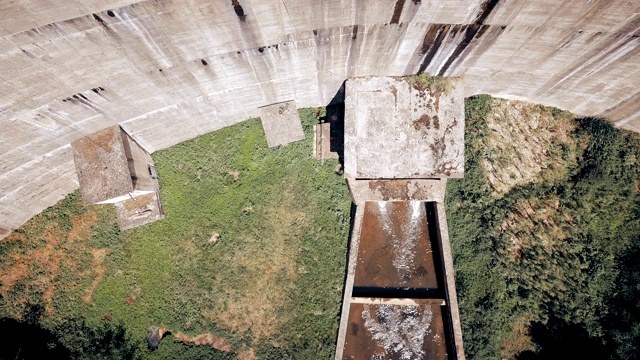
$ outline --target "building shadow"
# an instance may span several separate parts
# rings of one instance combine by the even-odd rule
[[[345,101],[344,97],[345,91],[345,81],[343,83],[326,108],[326,122],[330,124],[330,151],[338,154],[340,164],[344,166],[344,123]]]

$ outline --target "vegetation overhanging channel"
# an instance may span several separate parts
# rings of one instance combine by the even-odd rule
[[[307,140],[269,149],[257,118],[211,133],[154,154],[167,218],[131,231],[119,231],[113,209],[105,206],[82,207],[78,191],[34,218],[0,243],[0,335],[7,345],[0,349],[1,358],[48,356],[82,358],[332,359],[338,325],[352,205],[343,178],[335,172],[339,160],[318,161],[311,159],[314,126],[324,114],[325,109],[301,109],[300,114]],[[466,99],[465,179],[449,180],[446,201],[466,355],[470,358],[532,359],[574,357],[634,359],[640,351],[639,264],[635,260],[640,252],[639,180],[640,136],[616,129],[601,119],[580,119],[557,109],[481,96]],[[153,353],[147,349],[146,337],[149,326],[165,326],[170,333]],[[198,338],[207,346],[193,345]]]

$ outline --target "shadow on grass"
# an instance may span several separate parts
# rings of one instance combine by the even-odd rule
[[[49,331],[41,328],[36,324],[28,322],[20,322],[13,319],[4,318],[0,320],[0,359],[69,359],[71,355],[67,348],[60,344],[56,336]]]
[[[93,327],[88,326],[84,320],[75,319],[67,321],[57,327],[52,331],[42,328],[38,321],[43,313],[40,306],[30,306],[24,317],[25,321],[18,321],[14,319],[6,318],[0,319],[0,359],[69,359],[80,358],[103,359],[139,359],[138,345],[133,343],[123,324],[104,323],[99,326]]]

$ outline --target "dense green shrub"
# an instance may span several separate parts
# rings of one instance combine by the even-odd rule
[[[538,182],[515,187],[502,197],[492,196],[485,172],[479,164],[485,150],[477,145],[487,133],[486,118],[491,110],[491,97],[481,95],[466,99],[466,159],[464,179],[448,181],[447,213],[451,235],[461,316],[467,356],[473,358],[521,357],[560,358],[566,353],[561,347],[572,349],[580,348],[602,358],[632,359],[640,351],[638,339],[640,335],[638,304],[632,300],[638,296],[638,268],[631,259],[640,249],[639,177],[640,142],[637,135],[616,129],[601,119],[577,119],[575,129],[570,135],[580,144],[579,165],[564,178],[553,182]],[[561,111],[552,110],[553,117],[568,116]]]

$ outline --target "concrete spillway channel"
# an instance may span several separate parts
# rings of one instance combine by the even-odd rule
[[[453,273],[446,220],[442,203],[415,201],[380,201],[367,203],[357,207],[351,238],[347,279],[336,355],[337,359],[464,359],[453,276],[447,276]]]
[[[459,79],[418,77],[394,78],[377,77],[348,79],[345,86],[344,149],[344,172],[356,210],[351,234],[348,266],[336,355],[337,360],[382,359],[464,359],[464,355],[446,218],[443,204],[447,178],[462,177],[464,172],[464,96]]]

